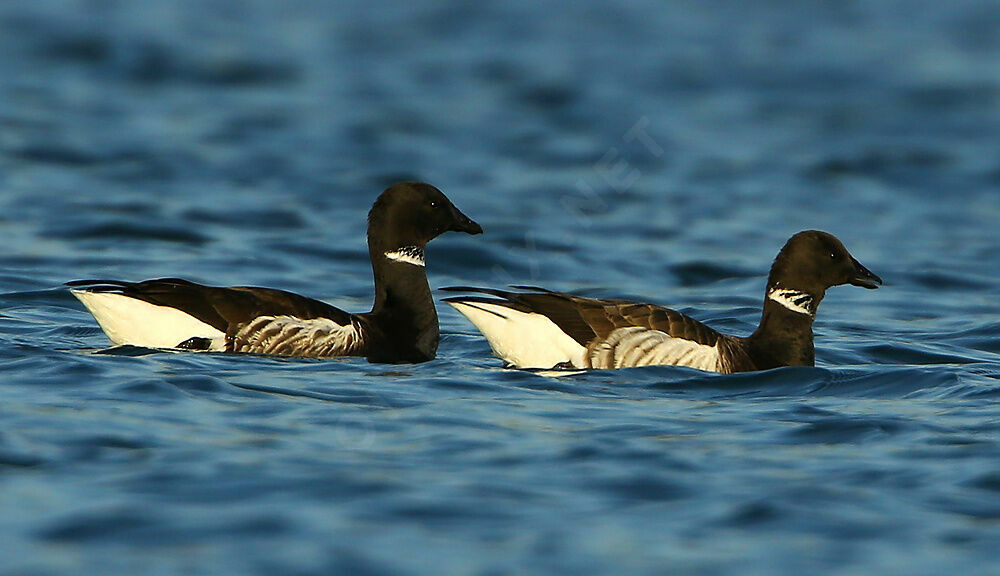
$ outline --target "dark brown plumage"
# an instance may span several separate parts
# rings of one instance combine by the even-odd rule
[[[833,235],[817,231],[804,231],[789,239],[771,267],[760,326],[751,336],[743,337],[725,335],[677,311],[655,305],[610,299],[592,299],[523,285],[515,291],[463,287],[445,288],[451,291],[475,292],[486,296],[463,296],[444,299],[471,320],[487,338],[496,354],[515,367],[549,368],[558,365],[579,368],[615,368],[653,364],[681,365],[725,373],[768,369],[781,366],[814,364],[812,321],[827,288],[845,283],[874,289],[882,280],[862,266]]]
[[[369,214],[368,242],[375,283],[375,300],[371,312],[353,315],[323,302],[281,290],[252,287],[211,287],[176,278],[130,282],[99,280],[74,281],[67,284],[92,313],[114,343],[153,347],[308,356],[364,356],[374,362],[420,362],[435,358],[439,336],[437,316],[426,277],[423,256],[426,243],[448,230],[479,234],[483,229],[459,211],[438,189],[425,183],[410,182],[394,185],[380,195]]]

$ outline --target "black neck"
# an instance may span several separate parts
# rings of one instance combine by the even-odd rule
[[[765,298],[761,320],[757,329],[747,340],[747,345],[757,368],[763,370],[783,366],[813,366],[815,362],[813,336],[812,328],[816,310],[823,295],[811,295],[803,292],[782,294],[774,292],[775,288],[770,288]]]
[[[384,253],[395,251],[382,249],[373,246],[370,251],[375,283],[375,301],[371,312],[366,315],[374,328],[376,338],[382,342],[372,348],[393,356],[400,361],[418,361],[431,359],[435,356],[439,337],[438,319],[424,267],[407,261],[387,258]]]

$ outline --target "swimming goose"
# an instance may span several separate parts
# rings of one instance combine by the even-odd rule
[[[777,256],[770,270],[759,328],[748,337],[728,336],[674,310],[653,305],[613,299],[592,299],[531,287],[515,287],[523,292],[451,286],[445,290],[487,294],[448,298],[444,300],[470,320],[487,340],[496,355],[513,368],[617,368],[652,365],[675,365],[722,373],[764,370],[784,366],[814,366],[813,320],[828,287],[847,284],[874,290],[883,281],[858,262],[835,236],[821,231],[803,231],[791,237]]]
[[[426,183],[406,182],[389,187],[376,200],[368,216],[368,245],[374,275],[375,297],[372,311],[353,315],[323,302],[281,290],[252,287],[211,287],[173,277],[134,283],[110,280],[86,280],[67,283],[76,297],[85,305],[114,344],[154,348],[237,352],[309,357],[364,356],[371,362],[398,363],[427,361],[435,357],[439,339],[438,319],[425,273],[424,248],[429,241],[449,230],[479,235],[481,227],[458,210],[440,190]]]

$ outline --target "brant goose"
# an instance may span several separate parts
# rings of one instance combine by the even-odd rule
[[[728,336],[676,311],[653,305],[614,299],[592,299],[526,286],[514,286],[522,292],[463,287],[444,288],[450,291],[476,292],[496,297],[472,296],[452,297],[444,300],[465,316],[483,333],[495,354],[516,368],[616,368],[652,365],[676,365],[723,373],[764,370],[782,366],[814,366],[813,323],[819,305],[829,287],[846,284],[875,289],[883,280],[861,265],[834,235],[818,231],[804,231],[791,236],[771,266],[760,325],[749,337]]]
[[[238,352],[307,357],[364,356],[371,362],[398,363],[427,361],[435,357],[439,339],[438,319],[425,273],[424,248],[429,241],[447,231],[481,234],[481,227],[458,210],[440,190],[426,183],[399,183],[382,192],[368,216],[368,242],[375,283],[375,300],[371,312],[352,315],[326,303],[281,290],[252,287],[213,287],[173,278],[132,282],[93,280],[69,282],[73,294],[85,305],[114,344],[173,349]]]

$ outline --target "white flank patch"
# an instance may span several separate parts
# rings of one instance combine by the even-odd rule
[[[240,352],[307,357],[329,357],[351,355],[362,345],[361,335],[354,324],[341,325],[327,318],[310,319],[306,320],[290,316],[260,316],[241,328],[232,339],[235,352]]]
[[[672,337],[664,332],[641,327],[626,327],[614,330],[604,341],[592,343],[589,347],[588,357],[592,368],[617,368],[659,365],[684,366],[701,370],[714,372],[719,370],[719,350],[717,346],[709,346],[681,338]]]
[[[95,318],[104,332],[115,345],[131,345],[150,348],[174,348],[193,337],[205,338],[211,340],[210,350],[224,350],[224,333],[213,327],[177,309],[153,304],[120,294],[107,292],[91,292],[83,290],[72,290],[73,295],[80,300]]]
[[[568,362],[578,368],[585,368],[584,357],[585,348],[564,332],[554,323],[544,315],[518,311],[502,305],[479,302],[449,301],[450,305],[467,318],[484,336],[496,355],[517,368],[533,368],[546,369]]]
[[[415,246],[410,246],[401,248],[397,250],[385,252],[384,255],[387,259],[395,261],[425,267],[425,258],[423,249]]]
[[[814,313],[811,307],[813,300],[812,296],[805,292],[789,289],[774,289],[768,292],[768,298],[780,304],[791,311],[812,316]]]

